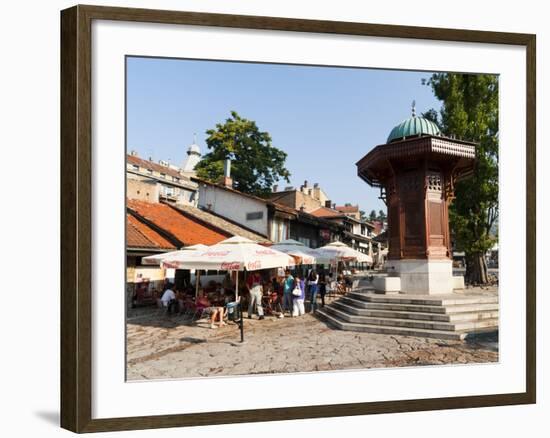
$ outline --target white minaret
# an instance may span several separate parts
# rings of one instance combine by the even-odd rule
[[[195,167],[200,160],[201,155],[200,148],[196,143],[196,134],[194,134],[193,144],[190,145],[187,151],[188,156],[185,160],[182,167],[183,172],[194,172]]]

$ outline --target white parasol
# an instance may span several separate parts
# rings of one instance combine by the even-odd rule
[[[149,256],[142,258],[142,263],[145,265],[159,265],[165,260],[177,260],[184,255],[188,255],[193,252],[202,251],[206,250],[209,246],[202,244],[197,244],[193,245],[187,246],[179,250],[156,255]],[[200,272],[196,269],[195,282],[195,297],[197,296],[199,288],[200,280]]]
[[[191,251],[199,251],[204,250],[208,248],[208,246],[203,244],[194,244],[196,245],[187,246],[180,249],[180,250],[157,254],[141,258],[144,265],[160,265],[164,259],[176,259],[183,254],[187,254]]]
[[[329,258],[321,256],[314,250],[308,247],[301,242],[291,239],[287,239],[273,245],[271,248],[285,253],[290,255],[296,259],[298,263],[306,265],[323,264],[329,264],[333,261]]]
[[[365,254],[350,247],[341,242],[333,242],[329,244],[319,248],[315,249],[315,251],[319,256],[333,259],[339,261],[351,261],[372,263],[372,257],[367,254]]]
[[[287,254],[267,247],[262,246],[251,240],[240,236],[234,236],[210,247],[202,251],[194,251],[180,255],[176,258],[166,258],[162,260],[162,266],[166,268],[187,269],[198,269],[232,271],[251,271],[263,269],[294,266],[295,262],[293,258]],[[236,286],[238,299],[238,283]]]

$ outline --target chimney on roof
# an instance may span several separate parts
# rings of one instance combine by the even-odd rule
[[[304,182],[304,187],[307,188],[308,186],[308,182],[306,179]]]
[[[314,188],[319,188],[319,183],[314,183]]]
[[[222,185],[228,188],[233,188],[233,181],[230,175],[231,175],[231,159],[227,158],[224,163],[224,175],[221,182]]]
[[[325,207],[327,208],[331,208],[332,202],[331,204],[331,200],[326,200],[325,203]]]
[[[132,150],[130,154],[132,156],[138,156],[138,154],[136,150]]]
[[[272,192],[275,193],[278,191],[278,185],[273,185]]]
[[[333,203],[332,206],[333,209],[336,209],[336,203]]]

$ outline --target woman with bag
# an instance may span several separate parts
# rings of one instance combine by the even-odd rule
[[[293,306],[292,316],[300,316],[305,314],[304,302],[305,296],[305,287],[304,282],[298,274],[294,278],[294,284],[292,292]]]
[[[310,310],[312,313],[316,311],[317,305],[317,298],[318,288],[319,276],[313,268],[309,274],[307,283],[309,291],[310,305]]]

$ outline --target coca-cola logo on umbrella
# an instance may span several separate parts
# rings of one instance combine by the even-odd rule
[[[221,265],[221,270],[240,270],[240,263],[238,262],[223,262]]]
[[[250,270],[256,270],[261,268],[261,261],[257,260],[255,261],[249,262],[247,265],[247,269]]]

